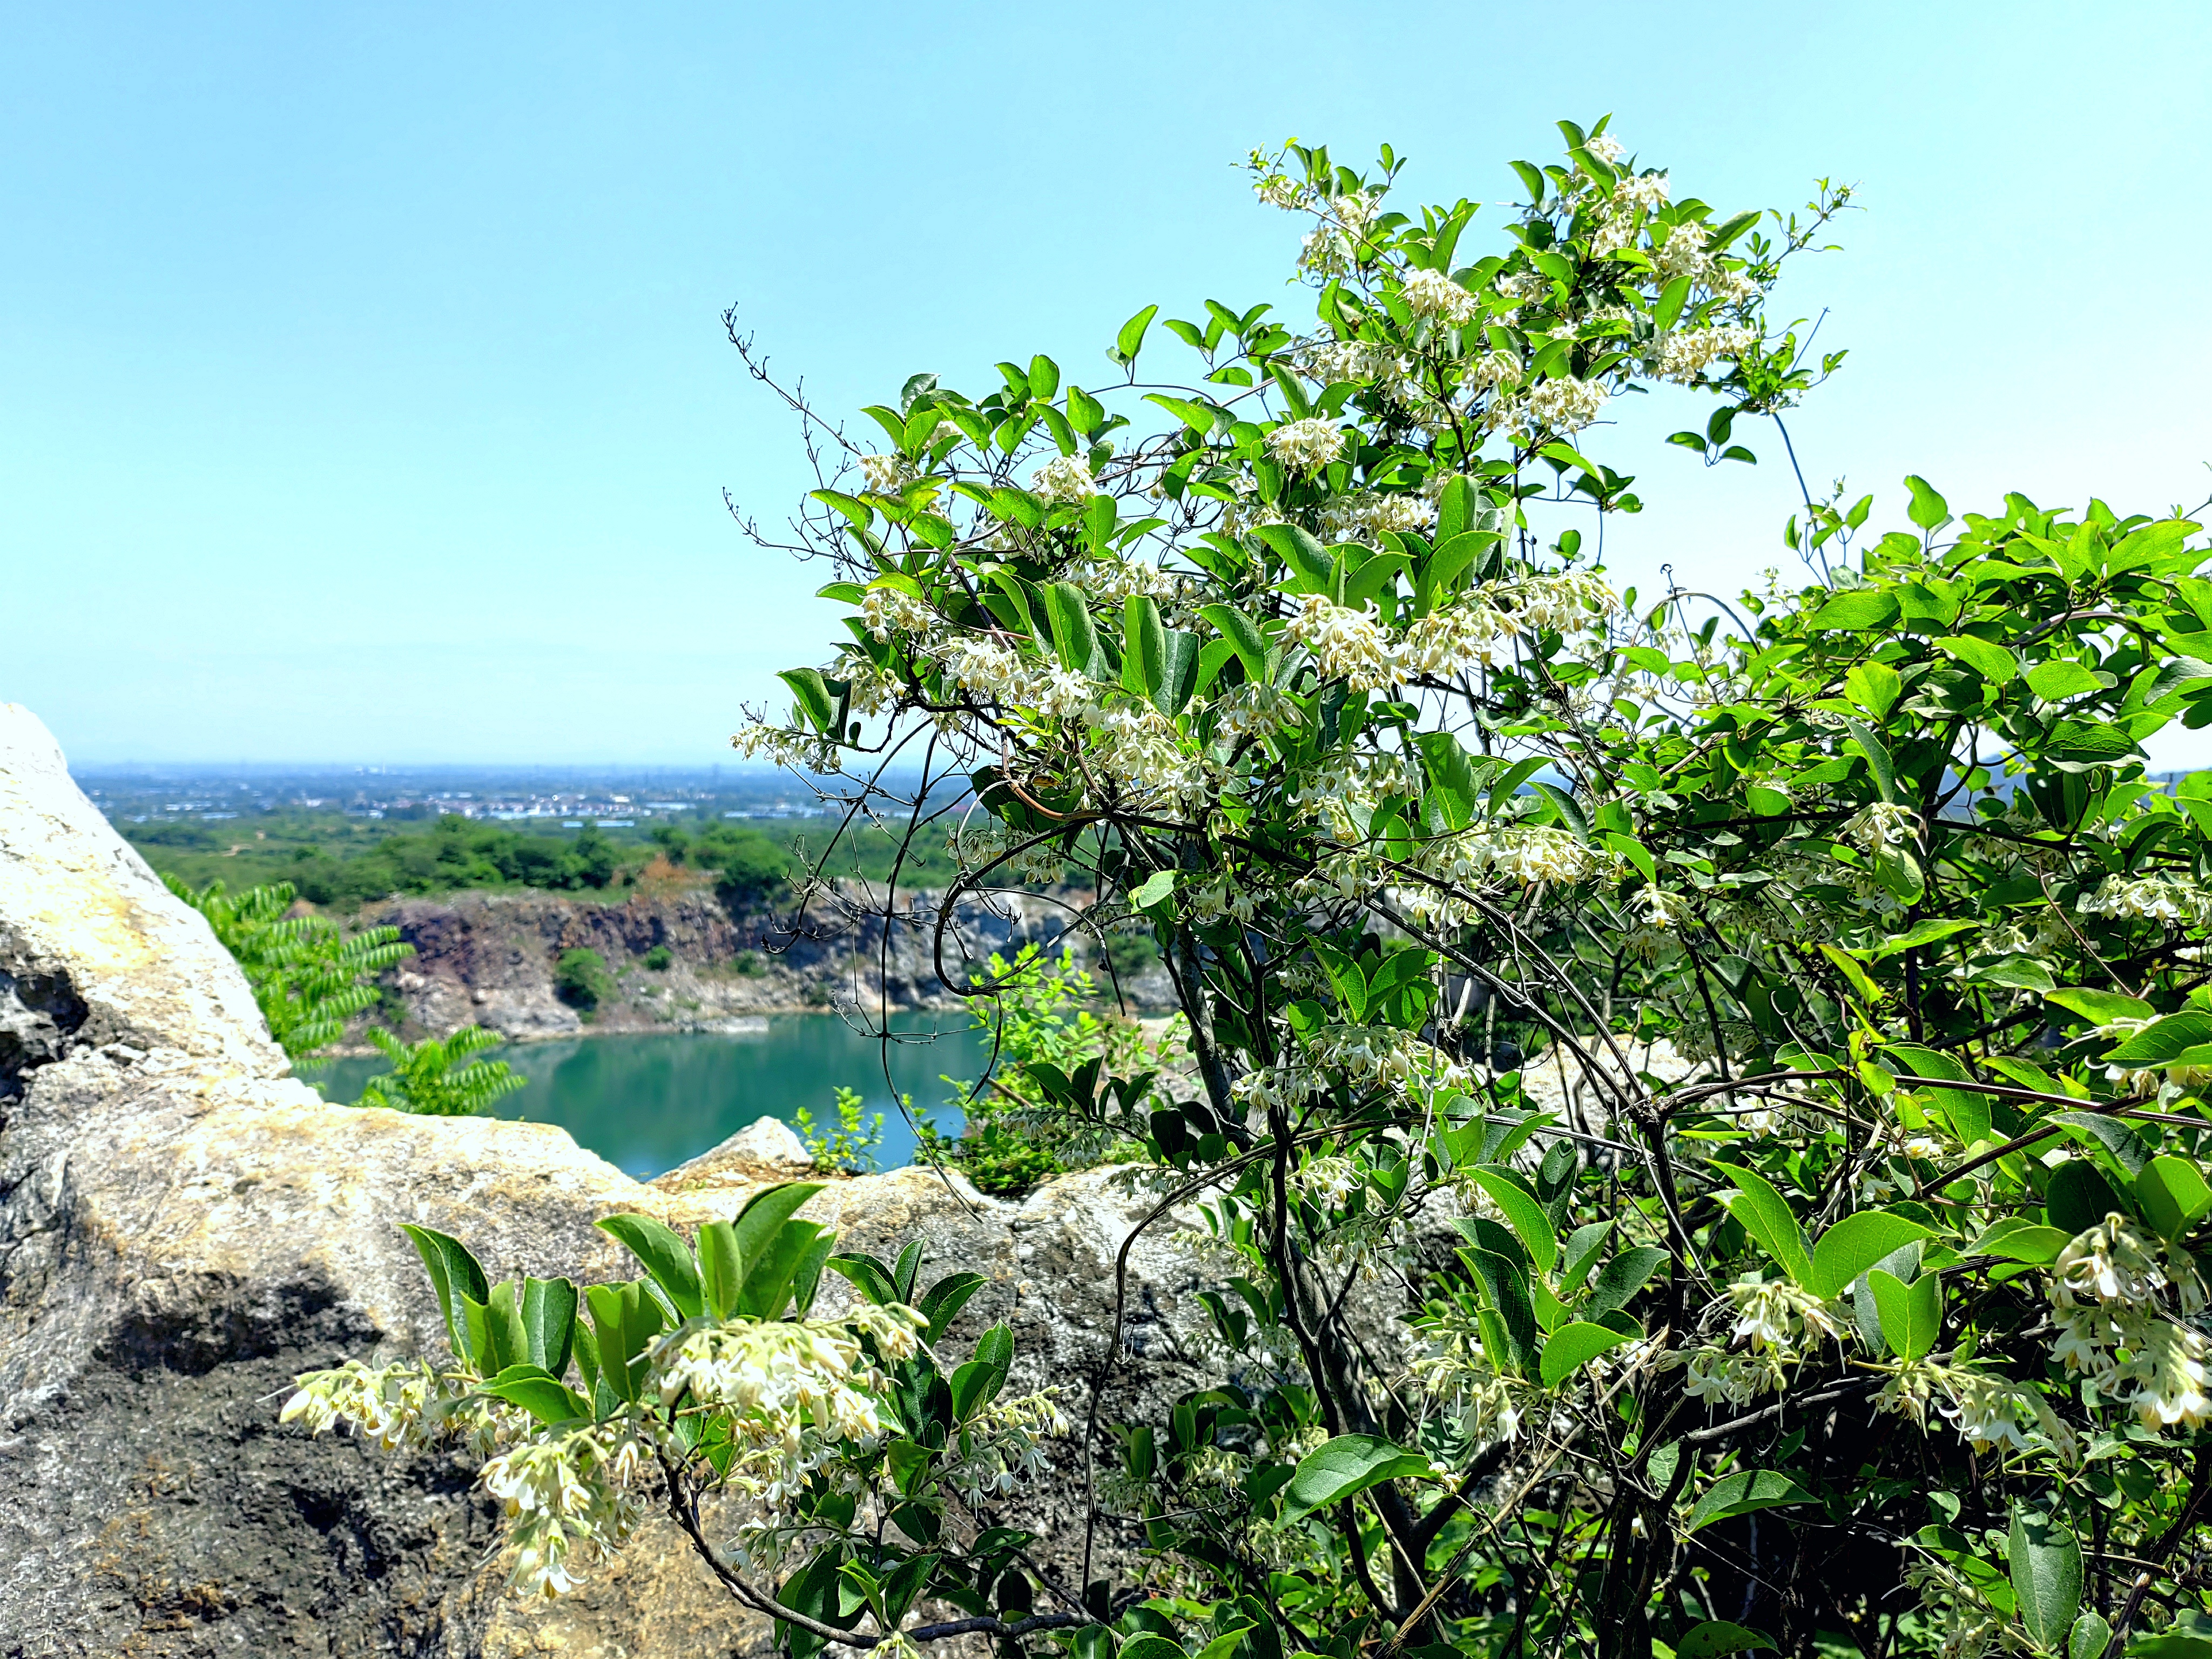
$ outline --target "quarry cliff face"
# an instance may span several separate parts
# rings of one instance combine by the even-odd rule
[[[459,1454],[394,1457],[343,1437],[313,1438],[276,1419],[291,1376],[344,1358],[441,1352],[444,1340],[431,1291],[397,1224],[415,1221],[463,1237],[496,1274],[627,1277],[627,1260],[593,1223],[617,1211],[645,1212],[685,1232],[726,1215],[769,1174],[738,1148],[641,1185],[545,1124],[414,1117],[331,1105],[289,1074],[234,962],[74,787],[53,741],[27,710],[0,704],[0,1656],[657,1655],[766,1652],[767,1627],[734,1607],[666,1525],[658,1523],[574,1598],[524,1605],[505,1594],[494,1513]],[[1012,1324],[1021,1387],[1063,1386],[1079,1407],[1101,1376],[1100,1421],[1152,1420],[1188,1389],[1206,1385],[1195,1267],[1156,1228],[1135,1245],[1115,1366],[1115,1255],[1152,1201],[1110,1170],[1061,1178],[1018,1203],[996,1201],[922,1170],[834,1182],[804,1212],[843,1229],[848,1245],[887,1255],[921,1237],[938,1272],[972,1268],[988,1280],[946,1344],[954,1357],[994,1321]],[[1075,1548],[1087,1501],[1070,1472],[1006,1499],[1053,1558]],[[495,926],[420,915],[426,978],[480,947],[496,958]],[[542,941],[545,920],[522,904],[483,914]],[[1067,1444],[1060,1468],[1079,1472],[1083,1450]]]
[[[537,893],[473,892],[441,899],[395,899],[365,908],[363,924],[395,926],[416,953],[387,975],[410,1030],[441,1036],[474,1023],[519,1041],[604,1031],[711,1030],[734,1018],[793,1010],[946,1008],[955,1005],[934,969],[935,894],[904,892],[887,936],[879,902],[852,887],[817,896],[794,929],[791,907],[762,902],[732,907],[708,886],[651,883],[618,903]],[[1052,950],[1068,918],[1065,903],[1016,894],[985,907],[970,900],[949,933],[946,963],[957,973],[1032,940]],[[615,986],[590,1017],[558,994],[554,974],[562,953],[581,948],[598,952]],[[1170,992],[1164,970],[1133,994],[1163,1000]],[[653,951],[665,951],[665,967],[647,965]]]

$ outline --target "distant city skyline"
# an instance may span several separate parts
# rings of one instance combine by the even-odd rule
[[[1613,113],[1613,133],[1721,208],[1802,204],[1823,174],[1863,187],[1832,253],[1797,261],[1774,302],[1850,356],[1791,422],[1809,477],[1875,494],[1877,526],[1902,521],[1905,472],[1925,474],[1962,511],[2020,488],[2039,501],[2161,511],[2212,492],[2212,418],[2201,402],[2212,326],[2197,288],[2212,232],[2194,206],[2212,161],[2212,119],[2199,93],[2212,11],[2166,3],[1805,6],[1760,0],[1709,17],[1593,3],[1556,27],[1499,5],[1125,4],[1109,15],[1037,7],[657,8],[169,7],[100,1],[11,14],[0,296],[0,565],[9,635],[0,695],[40,714],[79,769],[131,763],[713,765],[748,704],[783,702],[775,671],[827,654],[836,612],[811,596],[823,572],[751,548],[727,516],[721,491],[774,526],[812,482],[787,411],[743,373],[717,319],[726,304],[826,412],[846,417],[923,368],[980,388],[997,360],[1048,351],[1088,382],[1121,321],[1146,303],[1190,317],[1211,297],[1309,315],[1310,295],[1284,284],[1299,228],[1254,202],[1234,164],[1293,132],[1363,165],[1385,139],[1410,158],[1401,198],[1486,200],[1463,250],[1495,239],[1520,188],[1505,162],[1556,151],[1555,118]],[[1777,534],[1796,493],[1771,430],[1743,430],[1761,463],[1709,470],[1663,438],[1706,413],[1705,401],[1670,391],[1628,407],[1605,447],[1647,506],[1606,531],[1617,580],[1650,587],[1665,567],[1726,590],[1791,562]]]

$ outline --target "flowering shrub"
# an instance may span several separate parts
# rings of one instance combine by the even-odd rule
[[[1679,443],[1711,463],[1752,460],[1734,425],[1784,415],[1838,363],[1768,322],[1767,294],[1848,195],[1826,189],[1802,218],[1723,216],[1624,153],[1601,123],[1539,168],[1494,252],[1463,253],[1474,204],[1389,209],[1397,157],[1365,177],[1305,149],[1254,160],[1261,197],[1304,216],[1310,329],[1220,303],[1165,326],[1200,357],[1189,384],[1136,380],[1156,307],[1133,317],[1110,353],[1122,385],[1085,390],[1039,356],[974,398],[921,375],[869,414],[889,447],[866,456],[793,398],[826,461],[800,550],[836,562],[848,638],[785,678],[796,707],[740,734],[741,749],[854,778],[849,816],[884,821],[897,769],[923,769],[907,822],[933,836],[957,789],[961,880],[923,917],[884,894],[883,926],[931,927],[945,983],[988,1006],[1008,975],[957,958],[951,920],[1037,870],[1085,869],[1099,897],[1071,927],[1150,929],[1188,1020],[1194,1087],[1117,1098],[1152,1226],[1192,1205],[1202,1307],[1226,1378],[1152,1422],[1101,1425],[1086,1517],[1138,1524],[1148,1547],[1115,1583],[1043,1589],[1079,1659],[1274,1659],[1284,1652],[1553,1655],[2198,1653],[2207,1565],[2205,1081],[2212,1077],[2212,981],[2202,954],[2212,860],[2212,775],[2157,784],[2141,745],[2170,723],[2212,724],[2212,586],[2195,522],[2004,503],[1963,518],[1915,477],[1907,529],[1864,537],[1873,501],[1808,497],[1788,532],[1809,578],[1729,601],[1688,588],[1617,592],[1571,512],[1635,512],[1632,480],[1588,453],[1613,399],[1667,383],[1722,399]],[[1085,1390],[1128,1358],[1113,1329]]]
[[[1002,1398],[1013,1346],[1003,1325],[982,1334],[969,1362],[942,1372],[933,1352],[983,1279],[961,1272],[921,1288],[919,1242],[890,1265],[866,1255],[834,1255],[834,1234],[792,1215],[820,1186],[792,1182],[757,1193],[733,1220],[708,1224],[692,1245],[649,1216],[617,1215],[599,1223],[640,1260],[645,1277],[581,1291],[566,1279],[494,1284],[460,1241],[424,1227],[408,1227],[446,1315],[452,1359],[345,1365],[301,1376],[281,1415],[318,1432],[346,1425],[387,1449],[462,1441],[483,1459],[478,1483],[506,1507],[513,1587],[526,1595],[559,1595],[623,1544],[650,1510],[668,1513],[735,1595],[777,1620],[793,1652],[812,1655],[827,1642],[872,1648],[926,1595],[966,1614],[935,1634],[1059,1629],[1077,1621],[1048,1613],[1002,1620],[1003,1586],[1031,1535],[993,1523],[1001,1504],[1051,1466],[1043,1443],[1067,1429],[1054,1393]],[[816,1311],[824,1268],[849,1279],[854,1293],[841,1314]]]

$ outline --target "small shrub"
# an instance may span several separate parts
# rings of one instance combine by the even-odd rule
[[[673,963],[673,953],[666,945],[656,945],[644,954],[642,963],[645,969],[653,972],[666,972]]]
[[[524,1087],[526,1079],[513,1072],[505,1061],[471,1058],[500,1043],[500,1036],[480,1026],[471,1026],[441,1042],[433,1039],[409,1046],[383,1030],[370,1029],[367,1038],[392,1062],[394,1073],[370,1078],[357,1104],[430,1115],[476,1115],[498,1100]]]
[[[556,995],[589,1018],[602,1002],[614,995],[615,986],[604,960],[595,950],[578,947],[563,952],[556,963],[554,978]]]
[[[864,1115],[862,1097],[852,1089],[838,1086],[833,1105],[837,1125],[825,1133],[817,1133],[812,1115],[802,1105],[795,1115],[794,1127],[817,1170],[857,1174],[878,1170],[877,1151],[884,1139],[882,1112]],[[911,1097],[902,1097],[902,1106],[911,1107]]]

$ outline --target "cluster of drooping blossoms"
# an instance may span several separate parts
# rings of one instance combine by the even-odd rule
[[[1482,583],[1410,624],[1399,640],[1367,608],[1352,609],[1319,595],[1307,595],[1288,628],[1288,637],[1308,647],[1323,678],[1342,678],[1356,690],[1373,691],[1425,677],[1449,678],[1478,665],[1492,665],[1515,640],[1546,633],[1599,628],[1618,602],[1604,579],[1592,574],[1567,572]]]
[[[1786,1386],[1791,1370],[1823,1340],[1839,1340],[1846,1329],[1840,1310],[1788,1280],[1768,1280],[1752,1273],[1728,1286],[1709,1316],[1733,1321],[1723,1340],[1707,1340],[1674,1357],[1671,1363],[1687,1367],[1687,1392],[1699,1400],[1737,1407]]]
[[[1416,327],[1460,332],[1459,347],[1436,353],[1425,343],[1322,337],[1299,343],[1298,361],[1324,385],[1346,380],[1371,389],[1430,432],[1476,424],[1482,431],[1570,434],[1594,422],[1611,397],[1637,374],[1686,385],[1701,381],[1718,362],[1741,360],[1763,340],[1752,313],[1763,290],[1746,260],[1714,249],[1707,225],[1669,214],[1670,183],[1663,171],[1622,172],[1604,185],[1577,169],[1548,204],[1528,206],[1526,219],[1551,219],[1553,236],[1582,238],[1595,261],[1618,259],[1613,284],[1658,294],[1686,278],[1692,303],[1678,311],[1683,323],[1652,332],[1634,355],[1603,379],[1531,374],[1530,356],[1553,338],[1618,342],[1633,316],[1628,305],[1576,295],[1563,299],[1549,275],[1525,260],[1507,260],[1482,288],[1468,288],[1445,271],[1402,264],[1374,232],[1380,192],[1339,193],[1285,176],[1275,158],[1253,153],[1255,190],[1264,202],[1316,218],[1299,265],[1313,283],[1350,280],[1401,312]],[[1588,152],[1613,167],[1626,152],[1608,134],[1588,138]],[[1498,349],[1499,325],[1525,335],[1525,344]],[[1468,332],[1490,325],[1492,340]]]
[[[895,1362],[913,1355],[927,1320],[909,1307],[862,1304],[836,1319],[778,1322],[746,1319],[691,1322],[662,1338],[653,1353],[653,1370],[662,1406],[673,1407],[687,1398],[691,1407],[728,1415],[732,1438],[744,1449],[769,1454],[774,1477],[757,1494],[772,1504],[798,1488],[809,1471],[836,1452],[837,1442],[868,1442],[884,1431],[876,1401],[886,1380],[864,1357],[860,1338],[868,1336],[884,1358]]]
[[[2194,1267],[2179,1252],[2145,1239],[2126,1218],[2114,1212],[2071,1241],[2053,1263],[2050,1287],[2053,1322],[2060,1333],[2051,1352],[2067,1368],[2093,1382],[2100,1397],[2133,1411],[2146,1428],[2199,1427],[2212,1420],[2212,1399],[2206,1395],[2208,1343],[2203,1334],[2181,1322],[2205,1312],[2206,1290]]]
[[[352,1360],[338,1369],[301,1375],[281,1420],[302,1422],[314,1433],[347,1425],[391,1449],[463,1439],[487,1458],[478,1483],[505,1506],[515,1552],[510,1582],[522,1594],[552,1596],[574,1589],[581,1565],[611,1558],[646,1512],[636,1483],[664,1451],[684,1457],[672,1419],[697,1412],[725,1424],[736,1449],[726,1488],[760,1509],[746,1530],[775,1532],[777,1511],[815,1470],[884,1432],[877,1402],[886,1380],[864,1354],[863,1336],[893,1363],[914,1354],[927,1320],[909,1307],[861,1304],[834,1320],[692,1322],[664,1335],[650,1352],[645,1405],[627,1407],[609,1418],[543,1426],[523,1411],[480,1394],[481,1379],[465,1371],[439,1372],[418,1359],[374,1369]]]
[[[2075,902],[2079,914],[2108,919],[2152,920],[2167,926],[2203,925],[2212,917],[2212,895],[2187,876],[2154,874],[2135,877],[2109,876]]]
[[[558,1425],[497,1455],[483,1466],[478,1483],[503,1505],[515,1554],[509,1581],[520,1592],[550,1598],[576,1588],[575,1568],[610,1559],[634,1531],[647,1510],[642,1496],[634,1490],[635,1477],[653,1462],[657,1437],[649,1424],[623,1416],[598,1423],[578,1422]]]
[[[1231,1084],[1231,1098],[1248,1111],[1264,1111],[1279,1105],[1293,1108],[1328,1094],[1334,1079],[1341,1079],[1357,1097],[1389,1093],[1425,1100],[1470,1086],[1470,1073],[1437,1047],[1407,1032],[1384,1026],[1330,1025],[1311,1032],[1293,1058],[1274,1065],[1255,1067]]]
[[[956,1457],[949,1462],[945,1477],[971,1506],[1014,1492],[1023,1484],[1052,1472],[1054,1467],[1041,1442],[1066,1435],[1071,1425],[1059,1404],[1061,1389],[1051,1387],[1034,1394],[994,1402],[960,1429]]]
[[[1413,1322],[1424,1346],[1407,1368],[1428,1404],[1455,1419],[1458,1434],[1472,1446],[1510,1441],[1517,1437],[1525,1417],[1543,1406],[1540,1389],[1499,1371],[1485,1348],[1478,1322],[1464,1310],[1454,1305]]]

